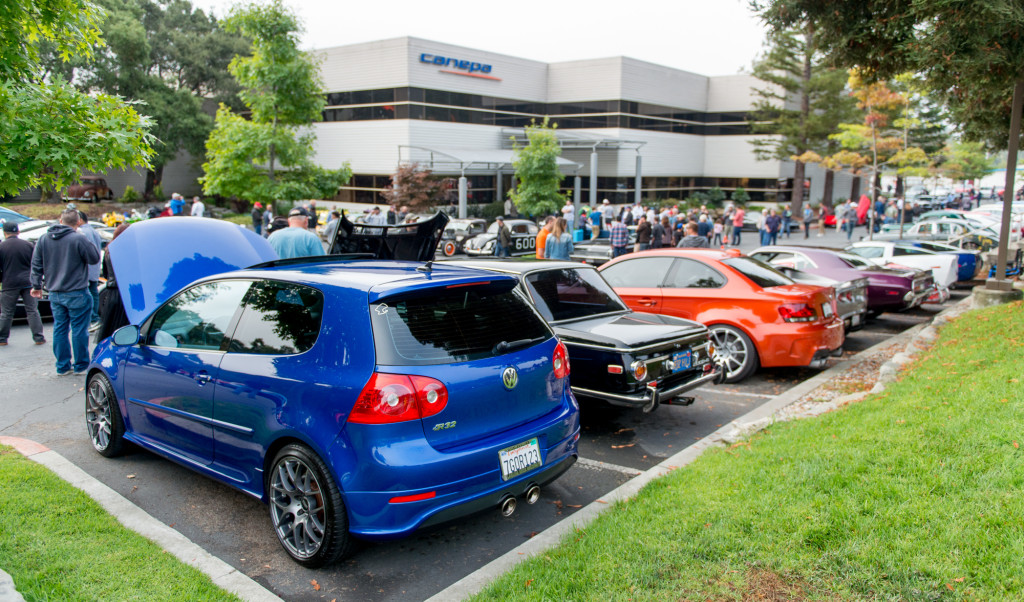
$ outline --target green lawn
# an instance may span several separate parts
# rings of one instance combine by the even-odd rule
[[[84,493],[68,484],[45,468],[6,447],[0,447],[0,568],[11,574],[19,591],[28,602],[39,600],[238,600],[234,596],[216,587],[206,575],[182,563],[152,542],[125,528]]]
[[[777,425],[744,443],[708,452],[695,463],[651,484],[632,500],[620,504],[546,554],[526,562],[484,591],[477,599],[514,600],[829,600],[898,599],[921,600],[1024,600],[1024,444],[1023,376],[1024,305],[1017,303],[965,314],[943,329],[935,347],[912,364],[899,382],[859,403],[817,418]]]

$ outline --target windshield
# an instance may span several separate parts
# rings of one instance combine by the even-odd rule
[[[594,269],[564,268],[539,271],[528,274],[526,278],[527,286],[541,314],[549,321],[557,321],[588,317],[614,312],[626,311],[628,309],[608,283]]]
[[[764,262],[748,257],[735,257],[722,260],[722,263],[736,270],[763,288],[767,288],[794,284],[795,281]]]

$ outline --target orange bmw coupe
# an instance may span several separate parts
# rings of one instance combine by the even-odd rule
[[[739,382],[760,367],[808,366],[823,368],[828,357],[840,353],[844,340],[843,321],[837,317],[832,290],[798,283],[767,264],[742,255],[738,252],[701,249],[667,248],[627,254],[603,265],[599,271],[632,310],[665,314],[698,321],[709,327],[717,361],[724,366],[727,382]]]

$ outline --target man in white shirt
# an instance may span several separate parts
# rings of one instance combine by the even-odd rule
[[[199,196],[194,196],[191,209],[191,216],[196,216],[200,217],[204,216],[205,206],[201,200]]]
[[[574,227],[575,217],[575,211],[574,206],[571,200],[567,199],[561,210],[563,216],[567,223],[567,230],[571,233]]]

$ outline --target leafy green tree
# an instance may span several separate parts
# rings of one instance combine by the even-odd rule
[[[100,26],[108,45],[93,65],[76,70],[76,83],[85,90],[106,92],[142,101],[139,111],[152,118],[155,153],[145,181],[145,195],[152,195],[156,184],[161,181],[163,168],[183,150],[198,158],[203,157],[205,142],[213,126],[212,110],[204,108],[204,103],[226,103],[236,108],[242,108],[237,96],[238,85],[228,71],[228,65],[233,56],[246,51],[248,43],[240,36],[226,32],[213,17],[194,9],[189,0],[99,0],[107,13]]]
[[[91,59],[102,42],[98,26],[101,14],[95,6],[83,0],[5,0],[0,7],[0,169],[0,194],[16,194],[26,187],[39,186],[45,191],[59,189],[76,180],[83,170],[102,171],[111,168],[146,168],[153,153],[149,119],[139,115],[132,103],[108,94],[85,94],[67,82],[60,71],[46,65],[43,58],[51,52],[64,64]]]
[[[953,142],[944,149],[945,160],[939,170],[945,177],[959,181],[979,179],[991,172],[991,162],[981,142]]]
[[[846,74],[825,64],[816,47],[814,27],[804,24],[797,24],[790,28],[774,30],[768,36],[765,52],[754,65],[753,74],[768,85],[754,90],[756,98],[751,118],[751,132],[768,136],[752,140],[756,157],[761,160],[792,160],[794,164],[793,188],[791,192],[791,209],[796,216],[800,214],[803,200],[805,165],[838,150],[829,137],[840,122],[849,121],[854,110],[854,103],[845,92]],[[826,177],[826,195],[831,198],[831,172]]]
[[[707,202],[714,207],[721,207],[722,204],[727,197],[724,191],[722,191],[720,187],[714,185],[707,193]]]
[[[528,142],[524,147],[516,146],[513,166],[519,183],[517,189],[508,194],[520,213],[531,215],[541,215],[553,213],[563,205],[567,197],[559,191],[563,176],[557,165],[557,159],[561,154],[561,147],[554,131],[557,126],[550,126],[546,116],[542,124],[533,123],[525,128]]]
[[[744,205],[750,200],[750,196],[748,192],[742,187],[737,187],[733,192],[732,196],[732,200],[736,203],[740,205]]]
[[[201,179],[206,194],[238,197],[261,202],[334,197],[339,187],[349,180],[352,172],[346,163],[339,169],[324,169],[313,162],[313,133],[299,131],[302,127],[321,120],[325,100],[317,64],[312,56],[297,49],[301,27],[297,17],[278,0],[264,4],[236,5],[224,25],[228,31],[238,33],[251,40],[251,56],[235,56],[228,68],[241,87],[239,94],[249,113],[245,119],[222,103],[215,117],[215,126],[206,143],[208,161],[203,166],[205,174]]]

